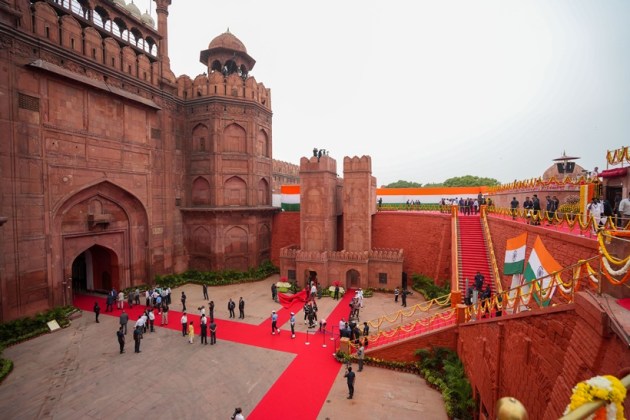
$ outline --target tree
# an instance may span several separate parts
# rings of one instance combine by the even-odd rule
[[[484,186],[496,186],[500,184],[498,180],[491,178],[480,177],[469,175],[465,175],[467,176],[449,178],[442,183],[432,183],[424,185],[427,187],[461,187]]]
[[[383,188],[416,188],[423,187],[421,183],[412,182],[401,180],[397,181],[383,186]]]

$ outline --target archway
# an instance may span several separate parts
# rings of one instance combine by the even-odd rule
[[[113,288],[120,291],[120,269],[117,254],[113,251],[105,247],[98,245],[94,245],[84,251],[75,258],[72,263],[72,283],[74,292],[97,291],[107,292]]]
[[[355,289],[359,287],[360,283],[360,274],[357,270],[353,269],[351,269],[346,272],[346,287],[347,289],[351,288]]]
[[[304,274],[304,287],[306,287],[310,294],[311,281],[317,283],[318,281],[317,275],[317,271],[316,271],[309,269],[305,269]]]

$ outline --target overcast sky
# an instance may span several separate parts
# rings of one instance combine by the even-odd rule
[[[371,155],[374,175],[379,186],[401,179],[423,183],[440,182],[452,176],[472,175],[495,178],[504,183],[539,176],[564,152],[582,158],[576,162],[591,171],[595,166],[605,170],[605,151],[630,144],[630,1],[595,0],[487,1],[468,0],[396,1],[351,0],[335,1],[243,0],[239,1],[175,0],[169,10],[169,50],[172,68],[176,76],[186,74],[193,78],[207,70],[199,61],[199,54],[213,38],[228,30],[242,41],[250,54],[257,62],[251,74],[271,90],[273,114],[273,158],[298,164],[301,157],[311,155],[313,147],[329,149],[341,173],[343,156]],[[142,9],[149,7],[149,0],[133,0]]]

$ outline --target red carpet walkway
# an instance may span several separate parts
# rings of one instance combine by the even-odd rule
[[[296,419],[295,404],[287,404],[287,401],[301,401],[309,403],[300,405],[299,417],[305,419],[316,419],[342,366],[332,356],[335,350],[329,335],[318,334],[309,334],[310,345],[306,345],[306,334],[297,332],[293,340],[286,324],[281,334],[271,336],[271,320],[266,321],[257,326],[215,318],[218,340],[223,340],[296,354],[295,358],[248,416],[248,420],[265,419]],[[105,298],[81,295],[76,295],[74,302],[75,306],[85,311],[92,311],[94,302],[98,301],[101,308],[101,315],[120,316],[120,309],[105,313]],[[337,326],[341,318],[347,316],[349,304],[354,294],[350,289],[326,318],[328,326]],[[288,321],[291,310],[297,312],[302,306],[302,302],[296,302],[295,306],[278,310],[279,319],[277,324],[282,327]],[[181,312],[169,310],[169,324],[163,327],[181,332]],[[131,327],[144,310],[144,304],[126,310],[129,314]],[[188,314],[188,320],[194,322],[197,335],[199,332],[199,316],[195,314]],[[304,382],[309,384],[308,402],[304,400]],[[159,327],[160,317],[156,315],[156,326]],[[324,342],[328,347],[322,347]]]

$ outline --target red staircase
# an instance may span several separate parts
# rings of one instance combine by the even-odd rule
[[[466,216],[458,216],[459,233],[458,237],[459,257],[459,285],[462,293],[466,293],[465,279],[468,278],[468,285],[474,287],[474,278],[478,270],[484,277],[484,290],[486,285],[490,285],[493,295],[495,292],[495,287],[492,274],[491,266],[487,249],[480,216],[476,215]]]

